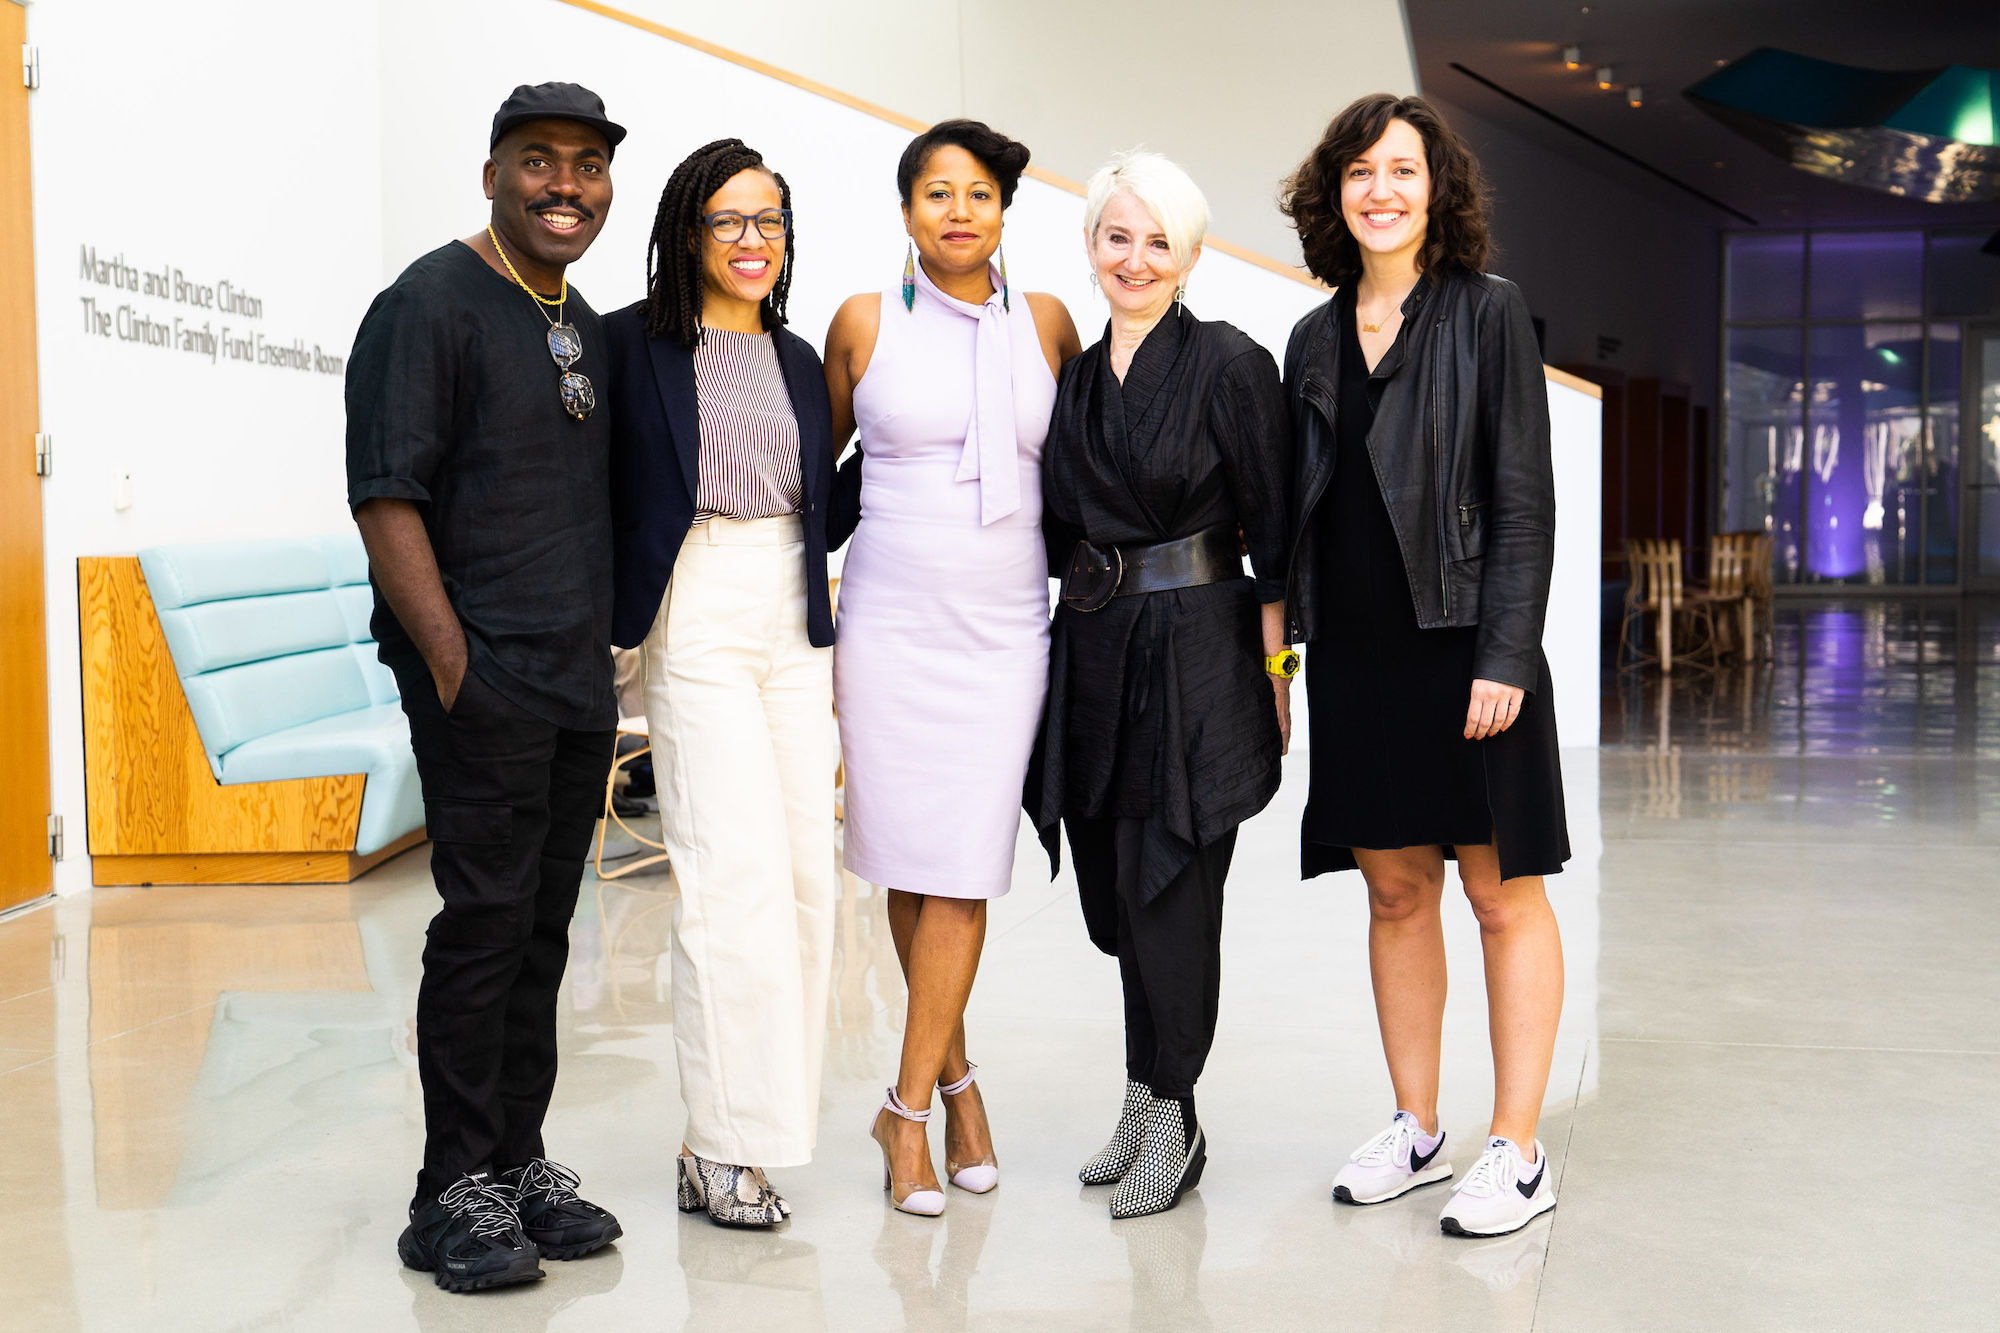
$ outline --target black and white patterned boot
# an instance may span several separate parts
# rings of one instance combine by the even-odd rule
[[[1128,1078],[1122,1112],[1109,1142],[1078,1171],[1078,1179],[1086,1186],[1111,1184],[1121,1180],[1139,1154],[1147,1113],[1154,1100],[1150,1087]]]
[[[1205,1136],[1199,1125],[1183,1115],[1183,1101],[1173,1098],[1154,1098],[1149,1109],[1139,1155],[1114,1192],[1110,1202],[1110,1215],[1115,1219],[1139,1217],[1166,1211],[1177,1205],[1184,1193],[1198,1185],[1206,1161]]]

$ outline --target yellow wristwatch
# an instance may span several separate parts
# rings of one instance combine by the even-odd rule
[[[1294,676],[1299,672],[1301,665],[1300,655],[1294,650],[1288,649],[1278,654],[1267,656],[1264,662],[1265,669],[1268,674],[1288,679]]]

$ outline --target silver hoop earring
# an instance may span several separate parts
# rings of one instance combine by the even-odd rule
[[[1185,286],[1179,286],[1176,291],[1174,297],[1177,318],[1184,313],[1184,309],[1183,302],[1185,294]]]

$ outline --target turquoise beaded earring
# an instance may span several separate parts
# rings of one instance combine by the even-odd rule
[[[913,241],[906,248],[906,263],[902,279],[902,299],[907,311],[913,311],[916,290]]]
[[[1003,297],[1003,310],[1011,314],[1011,305],[1004,253],[1002,248],[999,252],[999,268],[1001,279],[1001,293]]]

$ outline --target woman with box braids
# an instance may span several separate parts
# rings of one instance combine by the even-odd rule
[[[768,168],[761,153],[736,138],[715,140],[690,154],[673,172],[661,196],[649,245],[644,320],[647,336],[671,338],[685,348],[692,348],[700,338],[704,288],[698,231],[706,201],[735,176],[747,170],[761,171],[775,183],[782,208],[788,220],[793,202],[785,177]],[[760,307],[765,330],[786,324],[786,305],[792,276],[795,235],[788,234],[778,277]]]
[[[661,840],[680,891],[671,934],[675,1048],[686,1121],[677,1168],[679,1207],[731,1226],[777,1226],[791,1209],[765,1172],[809,1163],[815,1144],[837,896],[831,612],[826,553],[852,532],[858,509],[858,469],[845,490],[837,488],[829,402],[821,362],[811,346],[783,326],[792,266],[791,192],[758,152],[733,137],[704,145],[675,168],[661,197],[649,248],[646,298],[605,318],[612,405],[613,644],[644,647],[644,708],[659,797]]]

